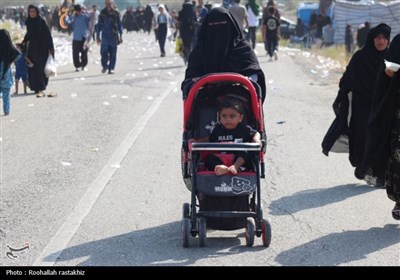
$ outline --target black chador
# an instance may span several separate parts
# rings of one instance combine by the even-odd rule
[[[355,53],[351,59],[340,81],[338,94],[333,104],[333,107],[336,117],[324,138],[322,143],[323,153],[327,155],[330,151],[335,152],[349,152],[349,159],[352,166],[356,167],[356,177],[360,179],[364,179],[364,174],[361,168],[365,147],[365,140],[376,78],[386,50],[381,51],[377,50],[374,43],[374,39],[381,33],[389,41],[391,28],[385,24],[380,24],[368,32],[367,44]]]

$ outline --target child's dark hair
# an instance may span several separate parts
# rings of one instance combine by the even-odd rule
[[[238,113],[243,114],[243,108],[241,103],[239,100],[231,98],[225,98],[222,102],[220,106],[219,111],[220,111],[223,109],[227,108],[236,110]]]

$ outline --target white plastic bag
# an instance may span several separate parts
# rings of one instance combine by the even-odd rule
[[[49,55],[46,63],[44,71],[46,76],[47,77],[56,76],[57,72],[57,70],[54,57],[51,55]]]
[[[400,65],[396,63],[385,60],[385,63],[386,69],[392,70],[392,71],[396,72],[400,69]]]

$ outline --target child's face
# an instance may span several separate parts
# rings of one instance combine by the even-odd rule
[[[244,116],[237,111],[237,110],[230,108],[223,108],[220,112],[220,121],[223,126],[227,129],[233,129],[242,121],[243,117]]]

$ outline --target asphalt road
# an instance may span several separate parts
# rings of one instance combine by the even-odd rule
[[[272,226],[272,242],[269,248],[262,247],[261,238],[256,238],[254,248],[245,247],[244,231],[208,231],[207,247],[199,248],[196,238],[191,239],[190,248],[182,248],[180,241],[180,224],[182,203],[190,201],[190,194],[184,186],[180,172],[180,152],[182,128],[182,103],[180,87],[185,69],[182,59],[175,53],[173,43],[167,43],[167,56],[160,59],[158,46],[154,41],[154,35],[125,34],[123,43],[118,50],[118,60],[114,75],[102,74],[99,62],[99,47],[93,45],[87,72],[76,72],[72,64],[61,67],[57,77],[51,78],[48,90],[59,94],[54,98],[36,98],[34,94],[13,96],[11,100],[11,115],[1,118],[1,154],[0,265],[6,266],[54,265],[61,266],[330,266],[400,266],[400,224],[392,219],[390,212],[394,205],[386,196],[385,190],[366,185],[355,178],[346,154],[331,154],[328,158],[321,153],[320,143],[333,118],[331,104],[337,92],[338,75],[334,73],[322,79],[317,65],[308,62],[312,69],[304,63],[304,54],[288,49],[280,49],[278,61],[268,62],[261,45],[257,46],[258,57],[268,81],[268,94],[264,106],[268,143],[266,158],[266,177],[262,182],[262,199],[265,216],[270,219]],[[11,248],[21,248],[29,243],[29,250],[15,254],[13,260],[8,253]]]

